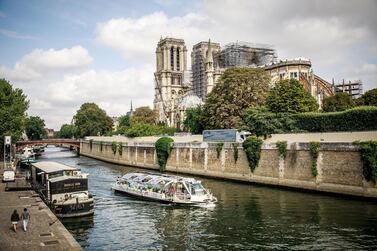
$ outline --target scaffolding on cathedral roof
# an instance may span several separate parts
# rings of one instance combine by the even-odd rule
[[[221,51],[220,57],[221,67],[227,68],[230,67],[255,67],[268,64],[273,63],[277,61],[277,56],[276,51],[272,45],[263,44],[259,44],[244,42],[238,42],[228,44],[223,47]]]

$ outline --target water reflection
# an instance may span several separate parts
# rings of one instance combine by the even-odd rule
[[[215,180],[200,178],[219,200],[217,206],[213,209],[173,207],[151,202],[135,200],[111,191],[111,187],[117,177],[129,172],[141,170],[134,168],[114,165],[83,157],[77,157],[68,152],[59,152],[59,148],[47,149],[42,158],[52,159],[72,166],[76,166],[89,174],[89,189],[96,199],[94,217],[68,220],[62,221],[83,247],[88,250],[231,250],[282,249],[305,250],[342,249],[353,250],[377,248],[377,206],[376,202],[361,201],[307,193]]]

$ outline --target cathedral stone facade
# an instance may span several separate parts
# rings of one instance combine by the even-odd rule
[[[161,38],[157,45],[156,56],[155,89],[154,108],[158,115],[158,121],[177,128],[182,128],[182,123],[185,118],[185,110],[202,104],[206,95],[210,93],[218,80],[226,69],[232,67],[256,67],[264,69],[271,77],[271,85],[273,86],[279,81],[285,79],[297,79],[311,95],[315,98],[321,107],[323,98],[334,95],[334,86],[313,73],[312,66],[310,60],[303,58],[298,58],[290,60],[277,60],[276,53],[271,47],[262,45],[252,47],[246,43],[227,46],[222,50],[219,43],[207,42],[201,42],[193,46],[191,57],[192,72],[187,71],[187,50],[183,39],[169,38]],[[245,65],[249,62],[253,64]]]
[[[167,38],[159,40],[156,51],[156,62],[155,83],[155,89],[154,108],[158,114],[158,120],[170,126],[177,126],[176,119],[176,112],[179,101],[186,95],[190,88],[190,81],[189,74],[187,71],[187,50],[183,39]]]

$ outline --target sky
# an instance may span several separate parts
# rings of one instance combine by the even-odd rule
[[[0,0],[0,78],[6,78],[15,88],[22,88],[31,103],[27,115],[43,117],[48,128],[59,129],[62,124],[71,122],[73,116],[84,102],[95,102],[111,116],[120,116],[129,111],[131,99],[134,107],[145,106],[153,107],[155,59],[155,50],[160,37],[172,37],[185,39],[189,59],[193,44],[210,39],[223,45],[232,42],[241,41],[274,45],[280,60],[301,57],[310,58],[314,73],[330,82],[333,78],[337,82],[362,79],[364,92],[377,86],[377,1],[373,0],[196,0],[189,1],[179,0],[90,0]]]

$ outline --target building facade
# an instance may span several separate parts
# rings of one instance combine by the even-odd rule
[[[184,118],[186,109],[200,105],[205,98],[206,95],[210,93],[225,70],[232,67],[251,67],[264,69],[271,77],[271,85],[273,86],[281,80],[290,79],[297,79],[303,86],[317,101],[321,108],[323,98],[334,95],[335,90],[334,86],[313,73],[312,65],[310,60],[303,58],[297,58],[289,60],[277,60],[276,52],[271,46],[265,45],[255,45],[247,43],[232,43],[221,48],[219,43],[207,42],[200,42],[194,45],[191,54],[191,62],[192,72],[187,71],[187,50],[183,39],[169,38],[165,38],[159,40],[156,51],[155,93],[154,102],[154,108],[158,115],[158,121],[181,129]]]
[[[310,60],[305,58],[298,58],[287,60],[282,60],[278,62],[267,65],[261,66],[271,77],[271,82],[272,86],[276,85],[279,81],[289,79],[295,79],[299,81],[303,86],[305,90],[309,92],[317,101],[320,107],[322,107],[322,102],[325,97],[334,96],[334,86],[328,82],[313,73],[312,65]]]
[[[156,50],[156,72],[154,73],[155,79],[155,87],[154,108],[158,114],[158,121],[166,124],[169,126],[176,126],[176,112],[179,101],[186,95],[190,88],[190,81],[189,74],[187,71],[187,50],[183,39],[169,38],[159,40]]]

